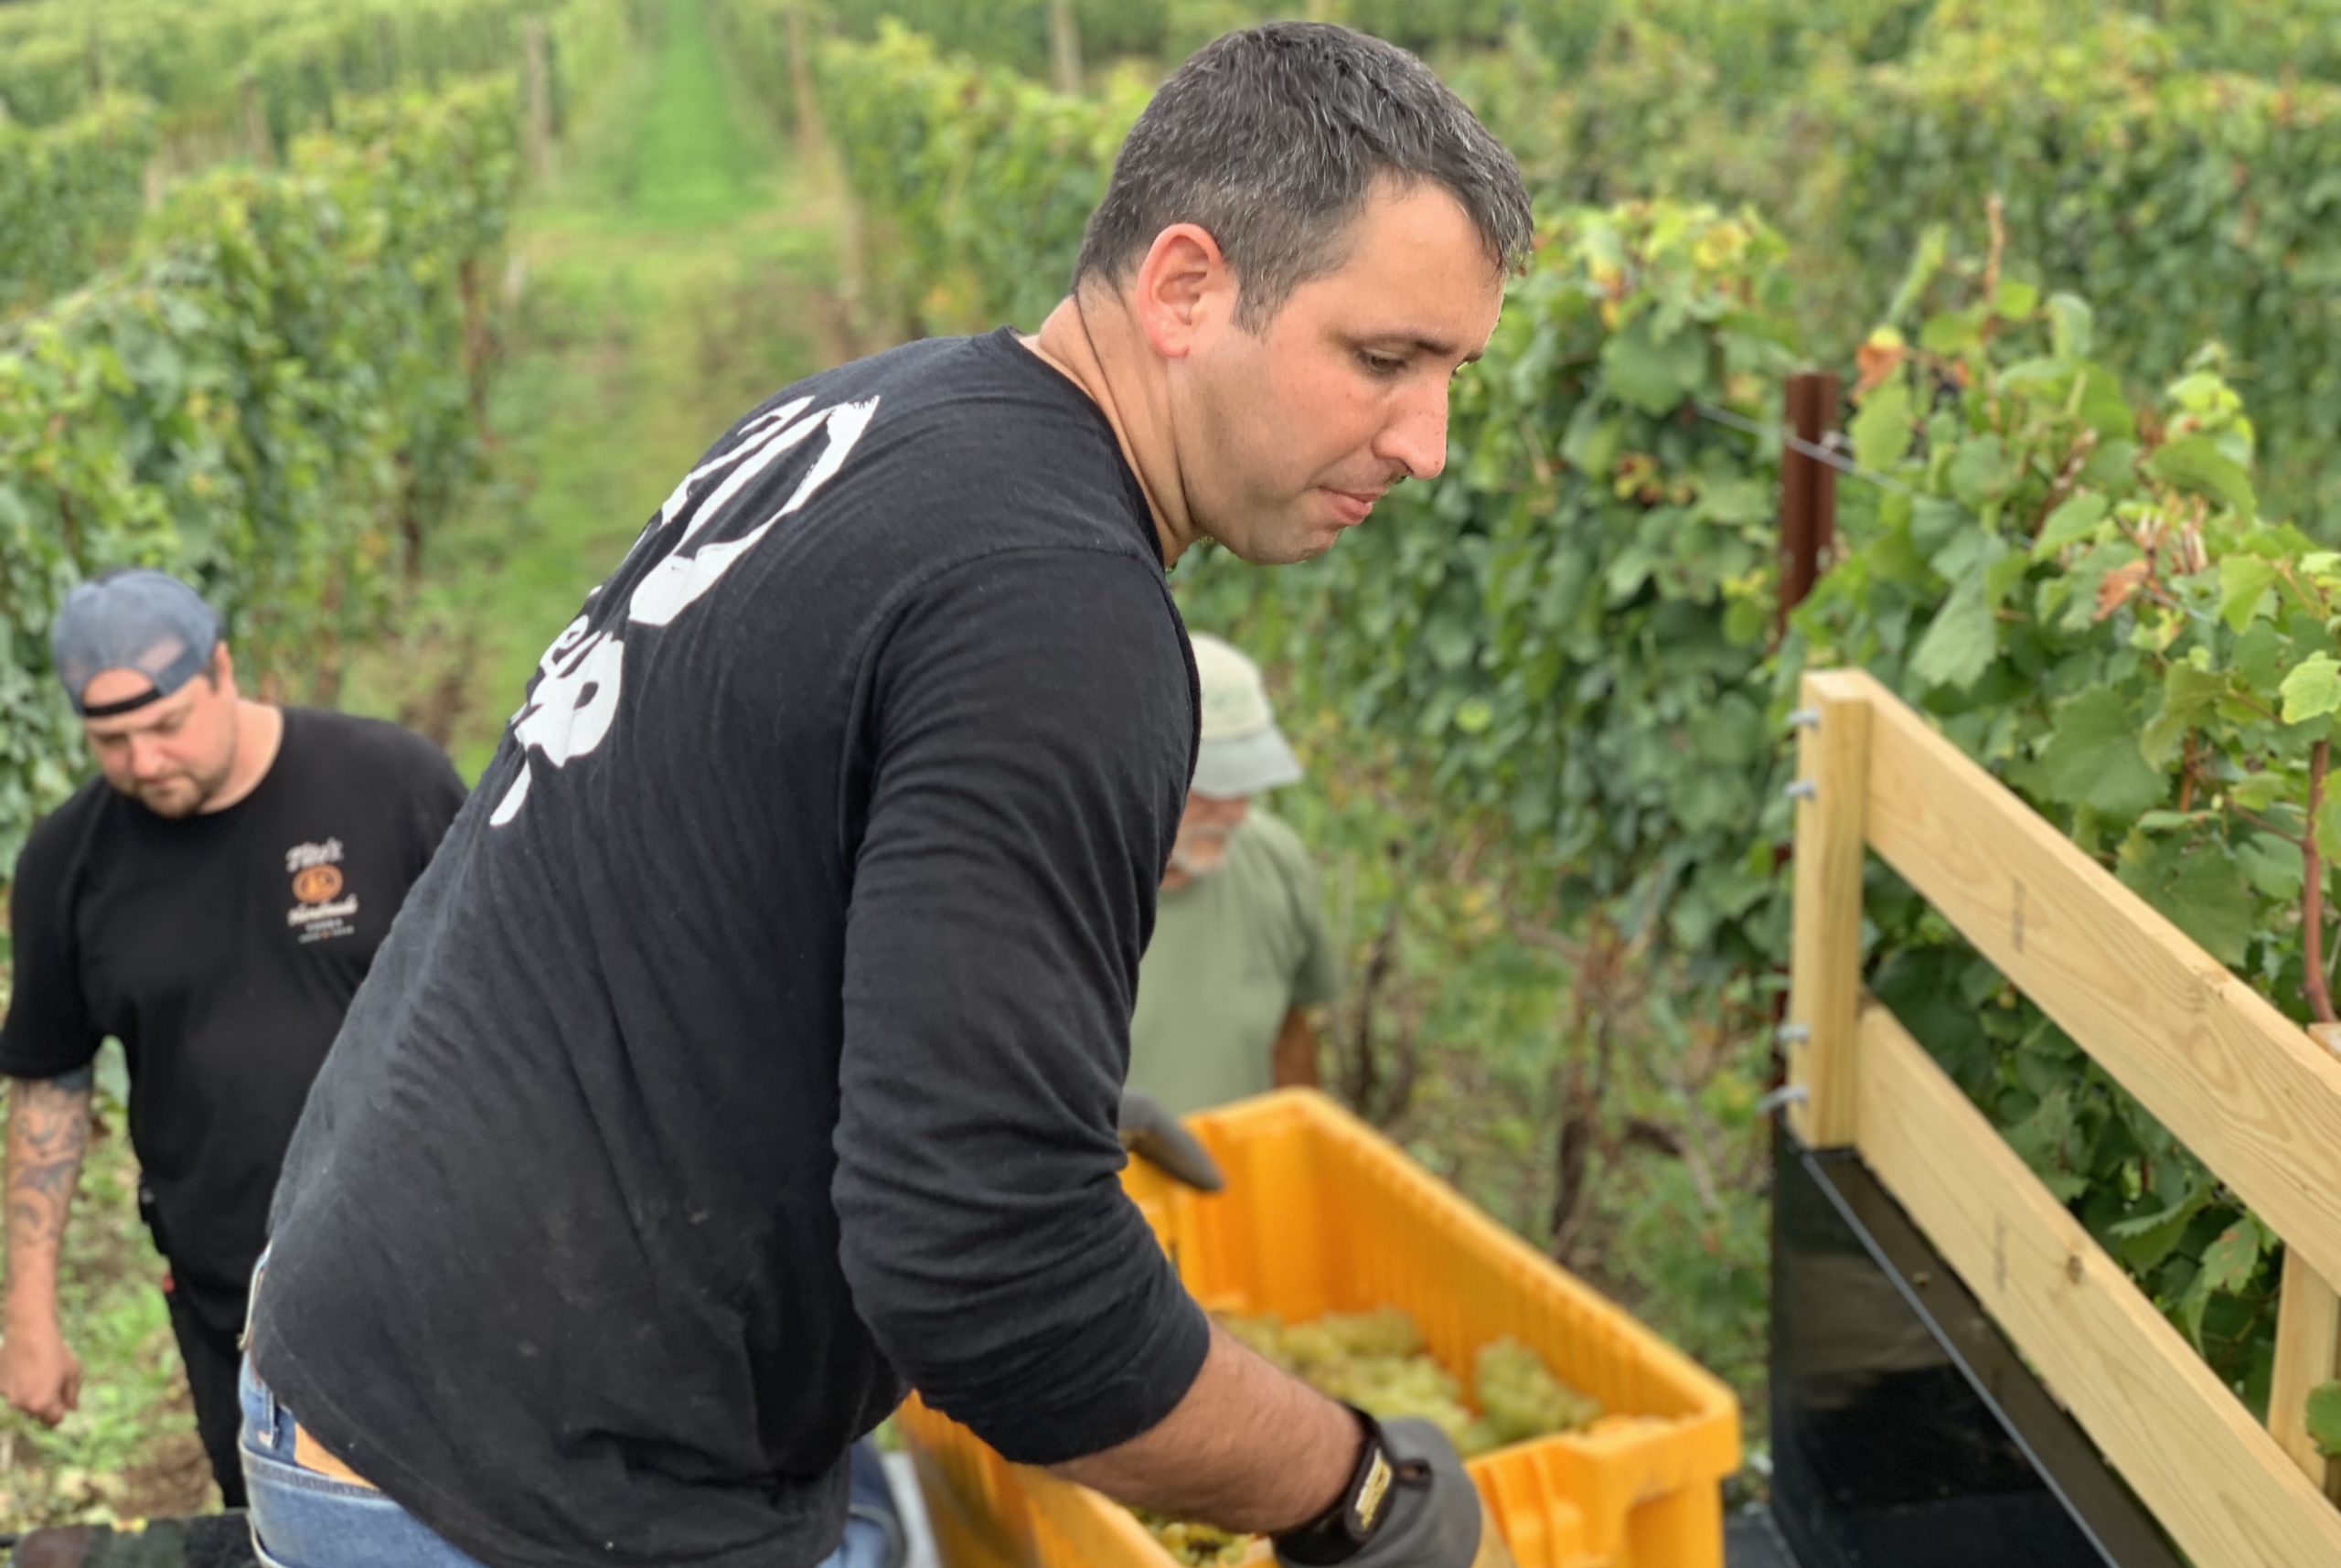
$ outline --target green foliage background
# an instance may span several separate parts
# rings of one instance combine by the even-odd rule
[[[340,640],[378,614],[396,571],[402,533],[422,528],[473,438],[470,379],[486,368],[468,349],[491,303],[480,268],[496,249],[518,165],[513,86],[495,80],[368,111],[359,139],[304,142],[284,174],[227,170],[182,189],[137,260],[18,324],[0,354],[0,612],[13,644],[0,679],[0,854],[11,859],[32,819],[59,798],[80,763],[80,736],[50,674],[44,635],[59,598],[77,580],[118,563],[169,562],[214,599],[253,667],[303,668],[327,690]]]
[[[1335,1085],[1513,1223],[1587,1270],[1747,1388],[1761,1357],[1763,1124],[1755,1108],[1784,944],[1785,720],[1804,667],[1868,667],[2239,975],[2304,1015],[2307,870],[2341,848],[2341,809],[2308,809],[2341,695],[2336,321],[2341,275],[2341,0],[2133,0],[2122,12],[2067,19],[2023,0],[1326,0],[1293,9],[1354,22],[1426,53],[1518,154],[1540,201],[1542,239],[1486,360],[1458,385],[1446,473],[1402,490],[1326,560],[1272,575],[1203,557],[1179,574],[1183,603],[1285,671],[1284,708],[1321,783],[1283,807],[1325,852],[1337,923],[1365,971],[1331,1028]],[[40,640],[58,597],[88,572],[134,560],[190,571],[230,613],[241,652],[330,693],[347,645],[378,629],[422,540],[474,471],[505,228],[519,172],[518,37],[530,16],[549,26],[561,122],[621,59],[652,0],[37,0],[0,9],[0,853],[66,788],[79,752]],[[728,65],[779,123],[814,115],[852,188],[861,324],[871,338],[1034,322],[1059,296],[1114,150],[1166,65],[1269,9],[1243,0],[1080,0],[1085,91],[1051,92],[1044,0],[710,0]],[[2278,1244],[2213,1178],[1891,877],[1873,874],[1868,979],[2242,1397],[2265,1393]],[[1813,363],[1845,372],[1852,453],[1871,477],[1842,485],[1843,558],[1778,637],[1772,438],[1783,376]]]
[[[330,700],[347,642],[379,627],[427,531],[474,468],[494,344],[504,233],[521,173],[521,23],[541,19],[556,97],[576,105],[622,59],[635,18],[625,0],[433,0],[428,5],[128,0],[94,8],[38,1],[0,11],[0,80],[17,115],[53,102],[59,122],[46,128],[0,128],[0,295],[18,308],[0,327],[0,856],[11,861],[30,823],[61,797],[84,763],[77,728],[49,674],[45,632],[59,599],[82,578],[117,564],[158,563],[188,575],[219,605],[248,670],[296,671],[284,694]],[[200,156],[206,119],[239,112],[245,82],[271,107],[272,145],[171,178],[168,155]],[[53,55],[68,62],[53,93],[19,66]],[[101,81],[142,92],[78,107]]]

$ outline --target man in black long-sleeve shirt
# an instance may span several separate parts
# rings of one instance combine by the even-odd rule
[[[1085,241],[1073,293],[1036,335],[924,341],[786,389],[717,442],[545,656],[524,706],[362,990],[294,1142],[256,1300],[245,1456],[262,1547],[305,1568],[366,1561],[807,1568],[840,1539],[844,1451],[912,1386],[1002,1450],[1139,1503],[1276,1534],[1290,1562],[1465,1568],[1479,1517],[1450,1454],[1416,1432],[1383,1434],[1213,1332],[1120,1191],[1115,1121],[1137,970],[1193,762],[1194,670],[1163,570],[1202,536],[1262,562],[1318,554],[1394,482],[1442,465],[1448,378],[1486,343],[1528,219],[1512,161],[1411,56],[1339,28],[1283,24],[1228,37],[1181,69],[1133,131]]]

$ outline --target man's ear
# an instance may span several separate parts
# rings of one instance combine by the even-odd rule
[[[237,695],[232,656],[225,642],[215,644],[210,668],[205,673],[215,689],[223,691],[232,698]]]
[[[1136,270],[1131,285],[1131,307],[1142,332],[1157,355],[1165,359],[1183,358],[1191,353],[1201,332],[1234,316],[1235,282],[1215,239],[1200,225],[1181,222],[1160,231]]]

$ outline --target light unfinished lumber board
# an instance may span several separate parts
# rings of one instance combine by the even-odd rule
[[[1870,677],[1847,675],[1870,694],[1872,715],[1865,827],[1868,843],[1962,932],[1988,959],[2075,1039],[2327,1280],[2341,1279],[2341,1061],[2213,959]]]
[[[1801,684],[1801,705],[1809,715],[1798,743],[1800,783],[1807,787],[1795,805],[1794,890],[1789,1022],[1803,1032],[1787,1047],[1788,1081],[1806,1093],[1790,1106],[1790,1125],[1808,1148],[1847,1147],[1855,1141],[1858,1093],[1857,1015],[1861,997],[1864,835],[1872,702],[1860,681],[1840,672],[1807,675]]]
[[[1860,1154],[2197,1568],[2331,1568],[2341,1562],[2341,1515],[2069,1213],[1885,1008],[1873,1004],[1862,1012]]]
[[[2341,1296],[2298,1254],[2288,1253],[2283,1261],[2276,1348],[2267,1423],[2272,1435],[2312,1482],[2336,1501],[2341,1501],[2341,1463],[2324,1456],[2305,1427],[2308,1395],[2319,1385],[2341,1377]]]

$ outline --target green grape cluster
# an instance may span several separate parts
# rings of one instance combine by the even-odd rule
[[[1599,1413],[1598,1403],[1556,1378],[1531,1348],[1507,1336],[1482,1346],[1474,1358],[1474,1387],[1480,1413],[1480,1421],[1497,1447],[1557,1433],[1585,1429]]]
[[[1379,1419],[1418,1417],[1436,1424],[1467,1458],[1519,1442],[1587,1426],[1600,1413],[1598,1403],[1560,1381],[1528,1346],[1508,1336],[1480,1347],[1473,1366],[1474,1413],[1458,1379],[1429,1355],[1418,1328],[1405,1312],[1386,1307],[1358,1314],[1331,1314],[1308,1323],[1287,1326],[1275,1315],[1221,1317],[1221,1327],[1254,1351],[1325,1393],[1360,1407]],[[1235,1564],[1246,1559],[1253,1538],[1133,1510],[1175,1560],[1186,1564]]]
[[[1202,1523],[1173,1520],[1139,1509],[1131,1510],[1175,1562],[1199,1568],[1242,1563],[1249,1553],[1255,1538],[1246,1535],[1228,1532]]]
[[[1418,1328],[1403,1311],[1385,1307],[1363,1313],[1330,1315],[1310,1323],[1284,1328],[1276,1317],[1224,1320],[1229,1330],[1269,1360],[1331,1397],[1353,1404],[1382,1419],[1416,1417],[1430,1421],[1466,1454],[1485,1447],[1458,1380],[1428,1355]]]

